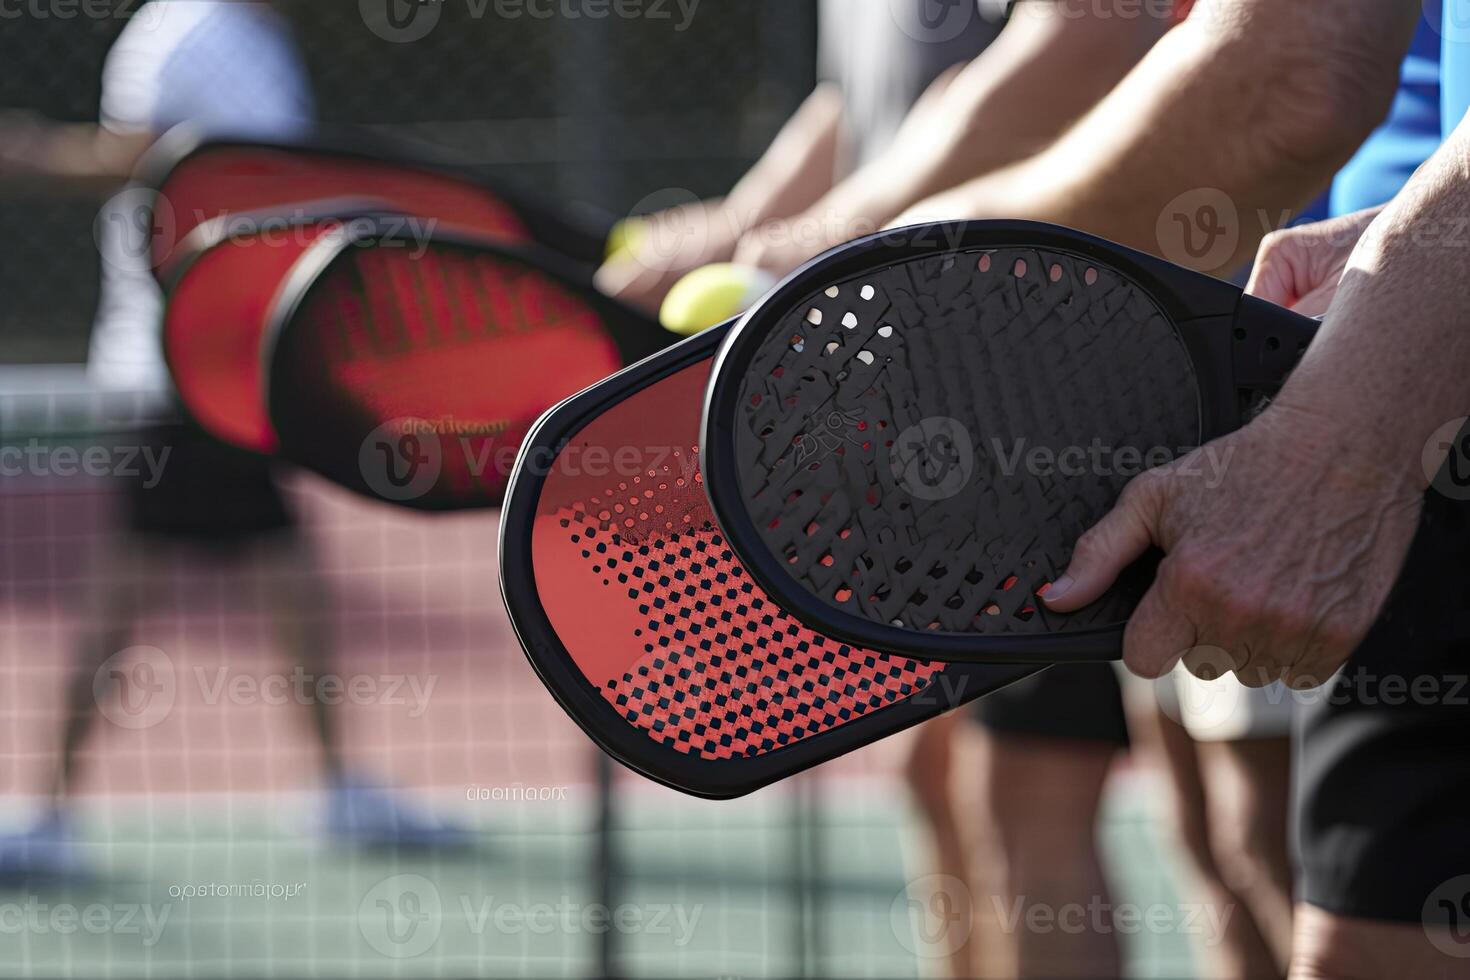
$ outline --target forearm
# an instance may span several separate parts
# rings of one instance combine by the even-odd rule
[[[51,189],[77,189],[87,191],[108,191],[127,181],[138,159],[152,142],[151,134],[117,133],[92,123],[59,123],[27,113],[9,113],[0,122],[5,148],[0,154],[0,176],[11,181],[42,184]]]
[[[783,128],[766,152],[725,199],[725,209],[737,226],[735,234],[768,221],[793,215],[809,207],[831,188],[835,180],[842,105],[842,94],[829,83],[817,87]]]
[[[1167,208],[1189,190],[1209,189],[1236,211],[1234,248],[1208,271],[1232,269],[1250,258],[1263,235],[1323,188],[1387,111],[1396,83],[1399,64],[1421,9],[1413,0],[1203,0],[1187,22],[1166,34],[1146,57],[1093,111],[1043,153],[966,186],[944,202],[973,216],[1031,217],[1081,228],[1150,251],[1160,252],[1159,226]]]
[[[1470,246],[1470,127],[1463,125],[1374,222],[1354,252],[1336,296],[1317,338],[1275,404],[1305,420],[1310,428],[1336,444],[1347,457],[1383,467],[1422,486],[1427,481],[1425,452],[1436,466],[1445,456],[1444,446],[1425,446],[1431,435],[1449,421],[1470,413],[1470,330],[1466,329],[1464,277]]]
[[[906,126],[891,150],[836,188],[825,202],[834,213],[862,215],[884,223],[921,199],[1037,153],[1051,143],[1125,76],[1165,31],[1169,21],[1144,11],[1133,17],[1119,17],[1086,0],[1029,0],[1018,5],[1001,36],[945,87],[915,126]]]

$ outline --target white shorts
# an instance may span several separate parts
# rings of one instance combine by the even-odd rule
[[[1196,677],[1180,664],[1170,673],[1154,682],[1155,693],[1161,707],[1169,716],[1183,725],[1196,741],[1228,741],[1259,738],[1288,737],[1291,732],[1295,700],[1291,690],[1279,682],[1260,688],[1245,687],[1231,672],[1209,682]]]

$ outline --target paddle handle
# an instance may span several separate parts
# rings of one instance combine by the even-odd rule
[[[1279,389],[1305,352],[1320,326],[1320,320],[1303,316],[1253,296],[1243,296],[1233,326],[1233,354],[1234,380],[1239,389],[1269,395]]]

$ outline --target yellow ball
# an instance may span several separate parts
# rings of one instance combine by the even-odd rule
[[[604,258],[608,261],[633,257],[647,236],[646,221],[641,218],[626,218],[616,222],[608,234]]]
[[[769,273],[751,267],[725,263],[708,265],[693,271],[678,282],[669,292],[660,310],[660,321],[665,328],[683,336],[690,336],[737,316],[761,298],[776,282]]]

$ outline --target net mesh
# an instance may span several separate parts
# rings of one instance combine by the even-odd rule
[[[85,357],[100,268],[92,227],[102,194],[61,195],[26,182],[0,182],[0,233],[9,246],[0,265],[0,481],[0,836],[31,830],[29,862],[58,872],[21,879],[12,846],[0,853],[0,974],[26,977],[752,975],[914,976],[929,972],[906,917],[891,911],[923,864],[920,824],[895,786],[893,744],[835,762],[820,773],[726,805],[699,804],[609,767],[527,668],[497,597],[495,513],[422,516],[369,503],[298,471],[276,474],[299,530],[288,544],[242,547],[142,540],[128,532],[131,485],[151,472],[139,426],[171,411],[159,395],[93,391],[76,368],[12,367],[18,363],[79,365]],[[811,87],[815,5],[784,0],[702,4],[686,31],[663,22],[477,17],[466,3],[446,2],[439,26],[415,44],[392,43],[366,27],[359,3],[282,3],[305,51],[323,118],[424,138],[462,151],[493,175],[531,185],[565,202],[625,212],[653,188],[680,186],[702,195],[725,191]],[[0,30],[0,104],[72,121],[96,119],[101,61],[138,0],[26,3]],[[1108,824],[1123,866],[1138,872],[1154,845],[1132,812]],[[64,818],[43,821],[68,732],[69,705],[79,708]],[[1160,974],[1191,973],[1187,951],[1145,950]],[[372,846],[371,824],[398,828],[400,847]],[[1133,894],[1157,895],[1161,882],[1150,877]]]
[[[909,817],[900,806],[857,803],[861,790],[818,804],[787,785],[720,807],[689,800],[625,772],[608,773],[602,756],[556,706],[526,663],[498,601],[495,512],[424,516],[365,502],[304,473],[282,474],[281,486],[301,529],[297,541],[239,548],[138,538],[126,532],[131,468],[148,472],[136,426],[168,409],[152,398],[100,399],[74,379],[71,399],[43,393],[65,387],[58,375],[25,379],[12,368],[6,388],[35,387],[4,400],[4,446],[31,450],[33,463],[0,490],[0,835],[33,829],[43,817],[66,735],[69,703],[83,709],[60,829],[72,867],[22,880],[9,875],[0,846],[0,907],[26,915],[7,968],[16,975],[162,976],[601,976],[611,967],[632,975],[912,975],[916,963],[888,922],[890,903],[904,888]],[[820,779],[852,787],[890,771],[881,748],[826,767]],[[402,837],[390,847],[371,834],[388,805]],[[819,869],[864,845],[874,860]],[[64,931],[70,914],[94,916],[94,928]],[[821,821],[820,848],[808,846],[815,805]]]

